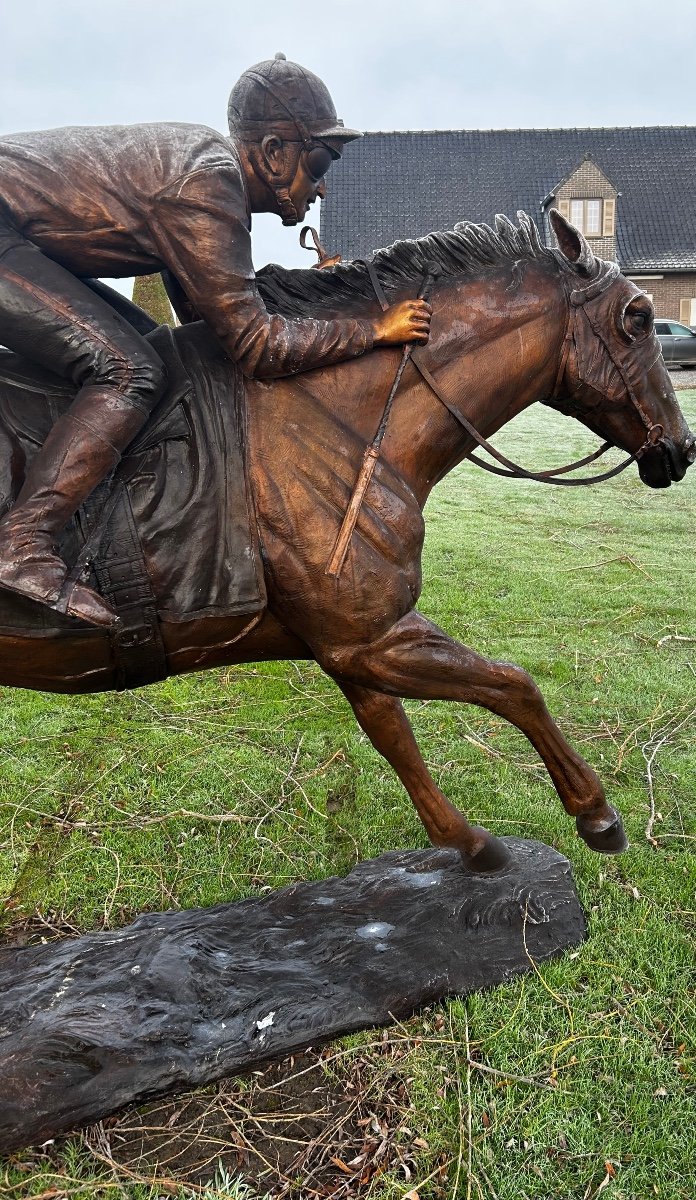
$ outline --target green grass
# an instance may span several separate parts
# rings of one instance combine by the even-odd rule
[[[467,467],[454,471],[429,502],[422,611],[458,638],[488,655],[517,662],[532,673],[567,736],[603,777],[610,800],[623,811],[633,847],[620,859],[600,859],[580,843],[532,749],[518,732],[484,710],[444,703],[407,704],[432,774],[455,804],[496,831],[544,839],[570,857],[591,928],[580,951],[490,993],[440,1006],[403,1027],[409,1127],[423,1140],[412,1179],[387,1171],[369,1192],[389,1199],[409,1192],[502,1200],[576,1198],[692,1200],[696,1190],[694,931],[696,924],[696,578],[694,570],[696,479],[662,493],[643,487],[634,468],[596,489],[564,489],[504,481]],[[0,801],[0,919],[5,935],[30,918],[34,932],[121,925],[143,909],[212,904],[299,879],[346,872],[358,859],[427,841],[399,782],[363,738],[342,698],[314,664],[282,663],[207,672],[120,696],[58,697],[2,689]],[[140,1200],[160,1192],[106,1172],[80,1137],[62,1146],[51,1162],[28,1152],[5,1164],[5,1188],[23,1198],[56,1188],[71,1196],[124,1195]],[[501,434],[496,443],[527,464],[544,467],[578,457],[596,443],[580,427],[540,409],[525,415]],[[680,394],[693,426],[696,418],[696,392]],[[652,786],[655,845],[646,840]],[[369,1035],[344,1043],[358,1051]]]

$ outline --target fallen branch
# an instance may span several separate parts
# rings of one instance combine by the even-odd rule
[[[654,848],[659,848],[659,843],[653,833],[655,823],[658,818],[654,793],[653,768],[657,755],[662,748],[669,743],[680,730],[691,720],[696,716],[696,708],[693,708],[684,718],[671,728],[668,725],[640,748],[646,763],[646,770],[649,807],[649,816],[645,831],[645,837]]]
[[[651,581],[655,582],[654,578],[639,564],[630,556],[625,554],[613,557],[609,559],[589,564],[582,564],[562,569],[568,573],[581,570],[592,569],[597,569],[615,563],[626,565],[630,565],[643,574]]]

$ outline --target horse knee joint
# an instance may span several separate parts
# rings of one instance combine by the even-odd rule
[[[506,688],[524,686],[530,678],[524,670],[515,664],[511,663],[504,662],[496,664],[496,673],[500,684]]]

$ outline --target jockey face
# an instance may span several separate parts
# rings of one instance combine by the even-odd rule
[[[297,213],[298,222],[303,220],[307,213],[309,207],[317,198],[324,199],[326,195],[326,187],[325,176],[331,164],[339,155],[322,143],[318,143],[309,149],[301,149],[294,177],[289,188],[290,198]]]

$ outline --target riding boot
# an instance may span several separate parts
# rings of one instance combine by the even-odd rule
[[[56,545],[63,529],[82,503],[118,463],[122,454],[147,419],[146,411],[132,404],[113,388],[89,385],[82,388],[69,411],[58,419],[30,466],[14,506],[0,521],[0,587],[97,626],[111,626],[119,620],[115,611],[95,590],[81,583],[68,580],[68,568],[56,552]]]

